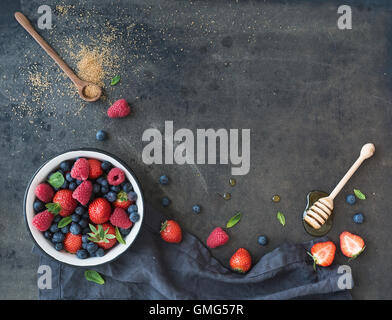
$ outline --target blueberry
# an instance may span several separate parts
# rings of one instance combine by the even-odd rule
[[[71,175],[71,174],[72,173],[68,172],[65,177],[65,179],[69,182],[74,182],[75,180]]]
[[[353,218],[354,223],[358,224],[362,224],[364,221],[364,215],[362,213],[358,213],[354,215]]]
[[[77,257],[80,259],[86,259],[88,256],[88,252],[84,249],[79,249],[76,253]]]
[[[137,197],[137,193],[133,191],[129,192],[127,195],[129,200],[134,201],[136,201],[138,196]]]
[[[71,215],[72,221],[73,222],[78,222],[82,219],[81,218],[78,214],[75,213]]]
[[[159,179],[159,183],[163,185],[167,185],[169,182],[169,180],[167,176],[166,175],[162,175]]]
[[[82,241],[83,243],[87,243],[89,241],[88,238],[90,236],[86,235],[83,235],[82,237]]]
[[[54,223],[58,223],[62,218],[62,216],[58,215],[56,215],[53,220]]]
[[[88,220],[86,219],[81,219],[79,222],[80,227],[83,229],[87,227],[88,227]]]
[[[268,238],[265,236],[259,236],[258,239],[258,243],[263,246],[267,245],[268,243]]]
[[[65,227],[61,228],[61,232],[65,234],[67,234],[69,231],[69,225],[66,225],[68,226],[63,226]]]
[[[69,185],[69,182],[65,180],[63,184],[60,188],[63,189],[68,189]]]
[[[138,212],[138,209],[137,205],[133,204],[134,205],[129,206],[127,210],[130,215],[132,212]]]
[[[117,197],[117,194],[115,192],[111,191],[107,193],[106,193],[104,197],[105,198],[110,202],[112,202],[116,201]],[[103,186],[102,188],[104,188]]]
[[[117,193],[121,191],[121,187],[119,186],[112,186],[111,185],[110,190]]]
[[[94,183],[93,186],[93,193],[96,194],[100,192],[101,187],[98,183]]]
[[[168,197],[164,197],[161,202],[162,204],[162,206],[166,207],[170,205],[171,201]]]
[[[96,134],[96,139],[100,141],[104,141],[107,137],[107,133],[105,131],[101,130],[99,130]]]
[[[131,229],[127,229],[119,228],[119,230],[122,236],[126,236],[130,233]]]
[[[87,212],[85,212],[82,216],[83,219],[89,219],[89,213]]]
[[[68,186],[68,189],[72,191],[73,191],[77,188],[77,184],[74,182],[70,182]]]
[[[87,227],[82,230],[82,234],[85,235],[91,232],[91,230]]]
[[[70,171],[71,169],[71,165],[70,161],[64,161],[60,163],[60,169],[64,172]]]
[[[45,231],[44,233],[44,237],[47,239],[51,239],[53,235],[53,233],[49,231]]]
[[[81,227],[80,225],[76,223],[72,223],[70,228],[70,232],[75,235],[77,235],[81,233]]]
[[[78,215],[83,215],[85,213],[85,209],[81,206],[80,206],[76,207],[76,208],[74,212]]]
[[[131,221],[131,222],[135,223],[140,219],[140,215],[136,212],[132,212],[129,217]]]
[[[104,195],[109,192],[109,188],[106,186],[101,186],[101,188],[100,192]]]
[[[81,180],[76,180],[76,184],[79,185],[84,181]]]
[[[107,172],[112,168],[112,164],[111,163],[107,161],[103,161],[101,164],[102,171],[103,169],[106,173]]]
[[[197,214],[200,213],[201,209],[199,205],[194,205],[192,208],[193,212]]]
[[[104,178],[101,182],[101,186],[103,187],[107,187],[109,190],[109,184],[107,180],[105,179]]]
[[[63,243],[60,242],[55,244],[55,248],[58,252],[59,251],[63,249]]]
[[[52,241],[53,242],[57,243],[62,242],[64,241],[65,235],[61,232],[57,232],[53,234]]]
[[[98,245],[92,242],[91,242],[87,244],[87,251],[91,254],[97,251],[98,247]]]
[[[82,247],[83,249],[87,249],[88,242],[87,244],[87,242],[83,242],[85,243],[82,243]]]
[[[36,212],[40,212],[44,210],[45,210],[45,204],[39,200],[37,200],[33,203],[33,207],[35,211]]]
[[[104,256],[105,252],[104,252],[103,248],[98,248],[96,252],[95,251],[95,255],[96,257],[100,257]]]
[[[133,190],[132,184],[128,182],[124,184],[122,188],[123,191],[127,193]]]
[[[50,228],[49,230],[53,233],[58,232],[59,230],[58,225],[57,227],[57,223],[53,223]]]
[[[346,202],[351,205],[355,204],[356,200],[355,196],[352,194],[350,194],[346,196]]]

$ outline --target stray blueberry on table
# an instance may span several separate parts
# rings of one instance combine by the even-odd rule
[[[140,215],[136,212],[132,212],[129,217],[131,221],[131,222],[135,223],[140,219]]]
[[[268,238],[265,236],[259,236],[258,239],[258,243],[263,246],[267,245],[268,243]]]
[[[70,232],[75,235],[77,235],[81,233],[81,226],[77,223],[72,223],[70,228]]]
[[[346,196],[346,202],[351,205],[355,204],[356,200],[356,197],[352,194],[350,194]]]
[[[79,249],[76,253],[77,257],[80,259],[86,259],[88,256],[88,252],[84,249]]]
[[[161,202],[162,204],[162,206],[166,207],[170,205],[171,201],[168,197],[164,197]]]
[[[33,207],[35,211],[36,212],[40,212],[44,210],[45,208],[45,207],[44,203],[39,200],[37,200],[33,203]]]
[[[96,138],[97,140],[102,141],[106,140],[107,136],[107,133],[105,131],[101,130],[99,130],[96,134]]]
[[[194,205],[192,208],[193,212],[197,214],[200,213],[201,209],[202,208],[198,205]]]
[[[117,197],[117,194],[115,192],[111,191],[107,193],[106,193],[104,197],[105,198],[110,202],[112,202],[116,201]],[[103,186],[102,188],[104,188]]]
[[[122,190],[127,193],[133,190],[132,184],[130,183],[126,183],[122,186]]]
[[[59,251],[63,249],[63,243],[60,242],[55,244],[55,248],[58,252]]]
[[[54,233],[52,238],[52,242],[56,243],[63,242],[65,237],[65,235],[61,232],[57,232],[55,233]]]
[[[112,165],[111,163],[107,161],[103,161],[101,164],[102,171],[103,169],[106,172],[110,171],[111,167],[112,169]]]
[[[362,213],[358,213],[354,215],[353,218],[354,223],[358,224],[362,224],[364,221],[364,215]]]
[[[159,183],[163,185],[167,185],[169,182],[169,180],[167,176],[166,175],[162,175],[161,177],[160,175],[159,182]]]

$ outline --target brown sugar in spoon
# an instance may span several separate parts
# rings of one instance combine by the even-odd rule
[[[360,155],[352,166],[334,189],[329,196],[321,198],[314,203],[306,212],[304,216],[304,221],[316,230],[320,229],[322,225],[326,222],[332,213],[334,207],[333,202],[334,199],[344,186],[351,177],[356,171],[362,163],[365,160],[373,156],[375,152],[375,147],[373,143],[368,143],[363,146],[361,150]]]
[[[93,102],[98,100],[102,94],[102,89],[97,85],[91,82],[85,81],[79,78],[72,70],[64,61],[53,49],[36,31],[30,22],[25,15],[20,12],[15,12],[15,18],[19,23],[36,41],[46,52],[59,66],[72,81],[78,89],[79,94],[82,99],[89,102]]]

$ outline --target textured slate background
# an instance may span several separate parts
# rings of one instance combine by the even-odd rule
[[[74,7],[65,14],[55,8],[63,2],[47,1],[53,10],[53,29],[38,31],[74,69],[76,66],[65,40],[70,37],[88,46],[96,46],[108,24],[123,32],[114,42],[121,59],[121,83],[113,88],[107,87],[107,100],[85,105],[71,90],[69,81],[62,76],[57,67],[14,20],[12,14],[19,9],[36,24],[39,1],[2,1],[0,5],[0,123],[1,147],[0,298],[37,298],[36,275],[39,260],[30,253],[31,242],[23,220],[22,201],[26,184],[37,167],[47,159],[67,149],[85,146],[101,148],[116,154],[132,166],[144,188],[147,201],[157,208],[164,194],[172,198],[172,206],[165,211],[203,241],[215,226],[222,226],[239,209],[244,218],[230,233],[231,239],[229,244],[212,252],[226,267],[231,254],[239,247],[247,247],[255,260],[286,241],[301,242],[312,238],[302,229],[301,218],[307,192],[313,189],[331,190],[355,159],[363,143],[374,142],[377,148],[375,157],[363,165],[335,201],[335,226],[329,235],[337,244],[339,232],[346,230],[363,235],[368,249],[361,257],[350,263],[356,282],[353,298],[392,298],[390,287],[391,251],[389,210],[392,205],[390,171],[392,83],[392,10],[388,1],[344,1],[353,7],[353,30],[341,31],[336,26],[338,1],[198,1],[66,1]],[[163,130],[165,120],[173,120],[176,128],[251,128],[251,172],[238,178],[235,188],[229,187],[230,165],[144,165],[141,158],[143,130],[154,127]],[[104,113],[110,103],[124,96],[133,106],[134,115],[122,120],[109,120]],[[355,187],[367,194],[368,199],[351,206],[346,205],[343,196]],[[35,92],[29,82],[29,71],[44,74],[50,86]],[[350,217],[359,210],[366,215],[365,225],[354,225]],[[95,132],[100,129],[108,130],[111,139],[103,143],[95,140]],[[170,186],[161,186],[156,182],[163,172],[171,178]],[[268,247],[259,247],[256,237],[266,234],[270,240]],[[286,226],[282,227],[275,218],[278,209],[286,215]],[[190,209],[195,202],[202,205],[202,214],[194,215]],[[232,200],[225,202],[216,193],[232,192]],[[277,205],[270,201],[273,194],[280,194],[283,200]],[[348,263],[339,252],[336,263]]]

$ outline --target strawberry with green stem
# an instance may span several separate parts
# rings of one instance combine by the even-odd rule
[[[95,226],[89,223],[89,226],[92,232],[88,233],[89,237],[88,239],[104,249],[108,249],[114,246],[117,243],[115,230],[113,226],[107,223],[106,223]]]
[[[117,198],[113,204],[114,206],[118,208],[127,209],[130,205],[134,203],[134,202],[128,199],[128,196],[126,192],[122,191],[121,191],[117,194]]]

